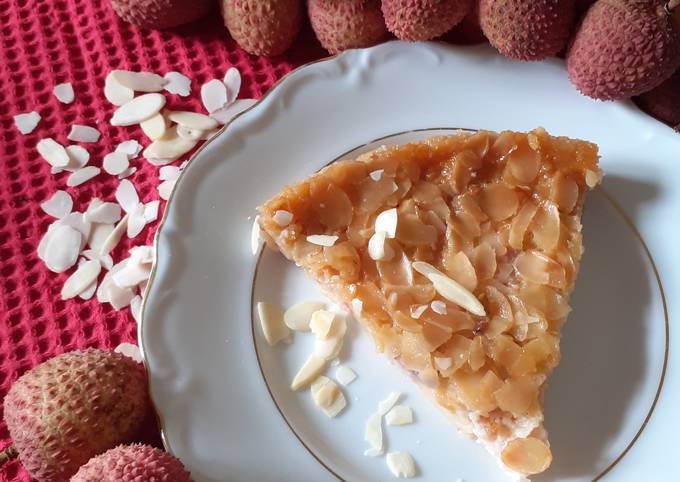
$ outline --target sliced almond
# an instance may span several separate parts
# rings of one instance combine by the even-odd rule
[[[130,310],[133,317],[136,322],[139,323],[141,322],[141,317],[142,313],[141,312],[143,298],[141,297],[143,296],[135,295],[130,302]]]
[[[343,346],[344,342],[343,338],[338,336],[331,336],[325,339],[315,339],[314,348],[314,353],[319,357],[329,361],[337,358]]]
[[[410,314],[411,318],[418,319],[422,316],[423,313],[427,310],[428,306],[429,305],[415,305],[410,307]]]
[[[136,209],[139,203],[139,197],[133,184],[127,180],[121,180],[115,193],[115,198],[125,212],[128,213]]]
[[[389,261],[395,254],[393,249],[386,242],[386,233],[381,231],[377,231],[370,237],[368,244],[368,252],[371,259],[378,261],[382,260]]]
[[[485,311],[483,306],[473,294],[457,282],[445,275],[428,263],[420,261],[412,262],[413,269],[428,278],[432,283],[436,291],[447,300],[452,302],[472,313],[479,316],[485,316]]]
[[[134,288],[144,281],[149,279],[151,270],[151,266],[135,262],[134,263],[131,256],[123,268],[122,268],[112,275],[112,281],[120,288]]]
[[[283,210],[277,210],[272,217],[274,222],[281,227],[286,227],[292,222],[293,216],[290,212]]]
[[[121,152],[127,155],[129,159],[133,159],[137,157],[142,150],[142,147],[137,140],[131,139],[133,140],[127,140],[122,142],[118,144],[115,150],[117,152]]]
[[[274,346],[281,341],[288,341],[290,337],[290,333],[283,321],[283,314],[281,310],[273,304],[264,302],[258,302],[257,307],[258,315],[260,319],[262,329],[265,339],[270,346]]]
[[[61,297],[63,300],[70,299],[80,294],[92,284],[97,278],[101,270],[101,263],[97,260],[89,260],[84,263],[67,279],[62,288],[61,293]]]
[[[146,72],[135,72],[123,70],[115,70],[111,72],[119,83],[137,92],[157,92],[161,91],[168,81],[162,77],[154,73]]]
[[[395,405],[385,416],[385,421],[387,425],[397,426],[402,425],[411,424],[413,421],[413,416],[411,408],[407,406],[401,405]]]
[[[80,249],[82,250],[85,246],[90,234],[91,228],[91,223],[87,222],[84,217],[83,213],[76,212],[72,212],[59,221],[59,222],[64,224],[73,228],[81,233],[81,244]]]
[[[89,163],[90,156],[89,152],[81,146],[77,145],[70,145],[65,148],[69,157],[69,164],[63,168],[72,172],[87,165],[88,161]]]
[[[64,167],[68,165],[70,160],[67,152],[63,146],[51,138],[44,138],[39,141],[36,146],[39,153],[51,166],[58,167]]]
[[[321,246],[328,247],[333,246],[339,238],[335,235],[310,235],[305,238],[309,243]]]
[[[435,300],[433,301],[432,301],[430,306],[435,313],[442,315],[446,315],[447,313],[447,307],[446,305],[443,301],[439,300]]]
[[[233,118],[252,107],[257,103],[257,99],[238,99],[227,106],[210,113],[210,116],[223,125],[225,125],[230,122]]]
[[[201,140],[205,138],[206,131],[192,129],[181,125],[177,125],[177,135],[182,138],[188,140],[192,140],[196,141]]]
[[[144,205],[144,211],[143,215],[146,223],[150,223],[156,221],[158,217],[160,203],[157,199],[149,202]]]
[[[331,329],[336,318],[336,315],[332,312],[320,309],[312,313],[309,323],[309,327],[318,339],[328,339]]]
[[[167,166],[162,166],[159,170],[159,179],[162,181],[168,181],[175,180],[181,175],[181,171],[178,166],[169,165]]]
[[[73,201],[71,197],[66,191],[58,190],[47,200],[40,204],[41,209],[47,214],[58,219],[62,219],[71,212],[73,205]]]
[[[381,179],[384,172],[383,168],[378,170],[376,170],[369,173],[369,175],[372,180],[377,182],[378,181]]]
[[[111,71],[107,76],[105,80],[104,95],[108,101],[117,106],[121,106],[131,101],[134,97],[134,91],[120,83],[120,82],[116,77],[114,71]]]
[[[128,213],[127,234],[128,238],[133,238],[137,236],[142,231],[146,224],[146,220],[144,214],[145,207],[142,203],[138,203],[133,210]]]
[[[387,454],[386,459],[387,466],[393,475],[398,478],[413,478],[416,474],[415,463],[411,455],[406,452],[392,452]]]
[[[308,357],[308,358],[295,376],[291,384],[291,389],[296,391],[309,385],[317,378],[324,369],[326,365],[326,360],[313,354]]]
[[[163,137],[154,141],[145,149],[143,154],[146,159],[153,160],[162,160],[166,163],[172,162],[188,152],[196,146],[197,141],[180,137],[177,133],[177,128],[175,127],[167,131]]]
[[[172,71],[165,74],[164,78],[166,81],[164,88],[167,92],[179,95],[183,97],[190,95],[191,91],[190,87],[191,81],[188,77],[178,72]]]
[[[314,403],[330,418],[337,416],[346,406],[346,400],[342,392],[334,382],[325,376],[319,376],[311,386],[311,392]]]
[[[114,350],[114,352],[119,353],[128,357],[132,359],[138,363],[142,363],[142,357],[141,352],[138,346],[130,343],[120,343]]]
[[[206,131],[214,129],[218,127],[218,122],[206,115],[198,113],[185,111],[172,111],[166,115],[169,120],[188,128],[201,131]]]
[[[402,395],[400,392],[391,392],[385,400],[379,402],[378,407],[378,415],[383,416],[392,409],[393,406],[398,402]]]
[[[53,94],[60,102],[65,104],[69,104],[73,102],[75,97],[74,91],[71,83],[63,83],[55,85],[53,89]]]
[[[528,437],[526,438],[514,439],[507,443],[501,454],[501,460],[507,467],[516,472],[527,475],[537,474],[545,471],[552,461],[552,456],[549,446],[543,441],[534,437]]]
[[[123,172],[129,167],[129,159],[127,154],[123,152],[118,151],[114,151],[105,155],[103,159],[103,168],[108,174],[115,175],[121,174]]]
[[[395,238],[396,234],[398,218],[397,212],[396,208],[392,208],[384,211],[379,214],[376,218],[375,223],[375,232],[381,232],[385,233],[385,236],[389,238]]]
[[[163,114],[159,113],[139,123],[140,126],[147,137],[152,140],[156,140],[162,138],[165,134],[168,127],[167,120]]]
[[[165,181],[159,184],[158,189],[159,195],[161,199],[165,200],[169,200],[176,183],[176,180],[169,181]]]
[[[87,222],[96,223],[113,224],[119,221],[122,215],[121,208],[118,204],[109,202],[101,202],[94,205],[91,203],[84,215]]]
[[[81,168],[74,171],[70,174],[67,180],[67,186],[72,187],[78,186],[95,177],[100,174],[101,170],[100,168],[93,166],[87,166],[82,168]]]
[[[79,298],[83,300],[87,300],[91,299],[94,295],[96,291],[97,287],[97,283],[98,282],[94,281],[84,290],[78,295]]]
[[[367,456],[374,457],[383,455],[384,451],[383,443],[382,422],[382,415],[376,413],[369,416],[365,426],[364,439],[369,443],[370,448],[365,451],[363,455]]]
[[[208,113],[211,113],[226,106],[228,98],[227,93],[227,89],[223,82],[217,79],[214,79],[202,85],[201,90],[201,100]]]
[[[229,104],[233,103],[236,99],[239,93],[241,85],[241,76],[239,70],[234,67],[230,67],[227,71],[224,77],[223,82],[227,90],[227,103]]]
[[[336,368],[335,377],[341,385],[347,386],[356,379],[356,374],[351,368],[341,365]]]
[[[165,97],[161,94],[155,93],[145,94],[135,98],[119,107],[114,113],[110,121],[113,126],[129,126],[140,123],[156,115],[163,107],[166,101]]]
[[[116,177],[120,180],[125,179],[131,176],[136,172],[137,172],[137,167],[129,167]]]
[[[310,331],[310,322],[314,313],[324,308],[324,303],[316,301],[303,301],[297,303],[285,311],[284,316],[284,322],[288,328],[297,331]]]
[[[37,126],[41,119],[39,113],[34,111],[27,113],[23,113],[13,116],[14,123],[20,133],[25,135],[32,133]]]
[[[77,142],[93,143],[98,141],[100,137],[100,132],[96,129],[92,127],[78,124],[72,125],[69,133],[67,139]]]
[[[95,251],[99,254],[102,246],[111,233],[114,229],[114,224],[109,224],[93,223],[90,235],[88,239],[87,244],[91,249]]]
[[[49,236],[44,250],[44,260],[47,267],[52,271],[58,273],[65,271],[76,264],[80,250],[83,235],[77,230],[70,226],[66,225],[60,225],[55,227],[53,231]]]
[[[106,238],[102,244],[99,250],[100,255],[107,255],[117,246],[121,239],[127,228],[128,215],[126,214],[115,227]]]

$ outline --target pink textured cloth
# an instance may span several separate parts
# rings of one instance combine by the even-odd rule
[[[202,111],[199,92],[201,84],[213,78],[221,78],[230,66],[237,67],[244,78],[240,98],[258,98],[280,78],[296,66],[326,55],[308,30],[303,32],[287,54],[270,59],[248,55],[237,46],[223,27],[217,6],[207,18],[189,25],[164,32],[141,30],[123,22],[116,16],[107,0],[0,0],[0,398],[4,397],[14,380],[31,367],[59,353],[85,347],[114,347],[123,342],[136,342],[136,325],[127,308],[118,312],[94,299],[61,301],[59,294],[67,274],[52,274],[37,257],[36,250],[39,240],[52,220],[38,205],[59,189],[67,190],[74,198],[74,210],[83,211],[93,195],[111,201],[119,180],[104,173],[78,187],[66,188],[67,173],[52,175],[48,164],[38,155],[35,146],[40,138],[49,136],[64,144],[71,125],[75,123],[95,126],[103,133],[97,144],[83,144],[91,154],[90,165],[101,166],[102,157],[124,139],[137,139],[145,146],[149,142],[138,127],[113,127],[108,122],[114,108],[103,96],[104,79],[111,69],[124,69],[164,73],[177,70],[192,79],[192,95],[185,98],[168,94],[168,107]],[[130,163],[140,170],[130,178],[144,203],[157,198],[158,170],[140,157]],[[24,136],[14,127],[13,115],[36,110],[43,118],[33,133]],[[113,253],[115,263],[124,258],[130,246],[152,242],[157,222],[148,226],[132,243],[125,238]],[[31,480],[18,462],[10,462],[0,469],[0,481],[26,481]],[[76,100],[69,105],[61,104],[52,94],[53,86],[63,82],[72,82]],[[10,442],[3,422],[0,426],[1,448]],[[158,437],[150,430],[147,438],[158,443]]]

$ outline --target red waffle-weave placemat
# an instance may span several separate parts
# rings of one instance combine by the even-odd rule
[[[92,299],[61,301],[59,294],[66,275],[52,274],[37,257],[36,248],[42,235],[52,220],[38,205],[58,189],[66,189],[74,198],[74,210],[83,211],[93,195],[111,201],[119,180],[103,173],[79,187],[66,188],[66,173],[52,175],[48,164],[38,154],[34,146],[40,138],[50,136],[66,145],[71,124],[78,123],[95,126],[103,133],[99,143],[84,145],[91,153],[90,165],[100,166],[102,157],[123,140],[136,139],[146,146],[148,142],[139,129],[111,127],[108,121],[114,108],[103,97],[104,78],[111,69],[123,69],[158,72],[179,71],[193,79],[191,97],[167,95],[170,108],[203,111],[198,94],[200,85],[213,78],[221,78],[230,66],[240,69],[243,79],[240,98],[258,98],[281,77],[295,67],[325,54],[308,30],[304,31],[287,54],[270,59],[248,55],[235,44],[223,26],[217,8],[205,19],[183,27],[163,32],[138,29],[121,21],[112,10],[107,0],[0,0],[0,398],[4,397],[14,380],[31,367],[59,353],[85,347],[114,347],[123,341],[136,342],[136,325],[127,309],[117,311]],[[143,161],[141,157],[131,163],[140,169],[131,178],[144,203],[157,198],[158,169]],[[43,118],[33,134],[21,135],[14,126],[12,115],[34,110]],[[131,244],[127,239],[113,252],[114,262],[124,258],[131,245],[151,243],[157,223],[153,223]],[[71,81],[77,96],[71,105],[62,104],[51,94],[54,84]],[[29,481],[29,477],[16,461],[0,467],[0,481]],[[10,442],[4,422],[0,427],[1,448]]]

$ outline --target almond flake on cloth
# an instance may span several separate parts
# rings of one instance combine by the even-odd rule
[[[130,343],[120,343],[114,350],[114,352],[119,353],[128,357],[134,360],[139,363],[143,362],[142,361],[142,357],[141,352],[138,346]]]
[[[138,141],[133,139],[134,140],[127,140],[119,143],[115,149],[115,152],[122,152],[126,154],[129,159],[133,159],[137,157],[143,148]]]
[[[114,229],[116,227],[112,224],[96,223],[92,223],[91,233],[87,241],[87,246],[101,255],[101,248]]]
[[[63,170],[73,172],[78,169],[84,167],[88,164],[90,158],[90,154],[86,149],[81,146],[77,145],[70,145],[65,148],[69,157],[69,161],[68,165],[63,167]]]
[[[162,181],[169,181],[176,180],[180,175],[181,171],[179,167],[170,165],[165,165],[167,166],[162,166],[159,170],[159,179]]]
[[[92,298],[96,291],[97,287],[97,282],[95,281],[92,283],[84,290],[77,297],[83,300],[88,300]]]
[[[227,71],[224,77],[223,82],[227,90],[227,103],[230,104],[234,102],[238,96],[240,91],[241,83],[241,76],[239,70],[234,67],[230,67]]]
[[[119,151],[115,151],[105,155],[103,159],[102,165],[106,173],[113,175],[118,175],[124,172],[129,166],[129,160],[128,156],[125,152]]]
[[[166,201],[169,200],[176,183],[177,179],[164,181],[158,185],[158,191],[160,198]]]
[[[66,216],[62,219],[57,222],[64,224],[71,227],[75,229],[81,233],[81,245],[80,249],[82,250],[85,246],[90,234],[91,228],[91,223],[87,222],[84,217],[84,214],[79,212],[72,212]]]
[[[128,213],[127,236],[131,239],[139,235],[145,226],[147,222],[144,214],[145,208],[142,203],[138,203],[133,210]]]
[[[108,234],[108,235],[101,244],[99,251],[100,255],[105,255],[111,252],[118,244],[122,238],[123,234],[126,232],[127,228],[128,215],[126,214],[115,226]]]
[[[143,298],[139,295],[135,295],[130,302],[130,310],[134,320],[138,323],[141,321],[141,311]]]
[[[100,255],[100,253],[93,249],[87,249],[80,254],[89,260],[95,260],[99,262],[104,269],[110,270],[113,266],[113,261],[110,255]]]
[[[100,132],[96,129],[92,127],[78,124],[73,124],[67,138],[72,141],[78,142],[93,143],[98,141],[100,137]]]
[[[44,138],[39,141],[36,146],[39,154],[52,166],[62,168],[68,165],[70,160],[68,153],[64,147],[53,139],[48,137],[49,138]]]
[[[159,75],[149,72],[137,72],[122,70],[114,70],[111,73],[120,84],[136,92],[160,92],[168,82],[168,81]]]
[[[130,288],[122,288],[116,285],[113,280],[113,275],[125,268],[128,261],[128,258],[111,267],[113,268],[107,272],[97,289],[97,300],[101,303],[108,302],[115,310],[119,310],[129,305],[136,294],[134,290]]]
[[[137,167],[129,167],[126,169],[121,173],[117,176],[119,180],[121,180],[131,176],[132,175],[136,172],[137,172]]]
[[[96,176],[101,172],[100,168],[93,166],[87,166],[82,168],[75,170],[70,174],[67,180],[67,186],[74,187],[80,185]]]
[[[153,222],[157,220],[158,216],[160,201],[156,200],[148,202],[144,206],[144,217],[147,223]]]
[[[227,88],[223,82],[218,79],[213,79],[201,86],[201,99],[204,106],[208,113],[212,113],[227,105],[228,99]]]
[[[47,200],[40,204],[41,209],[48,215],[58,219],[61,219],[71,213],[73,205],[73,201],[71,197],[66,191],[58,190]]]
[[[210,113],[210,116],[223,125],[229,123],[235,116],[248,109],[257,103],[257,99],[239,99],[227,106]]]
[[[181,137],[177,134],[177,127],[173,127],[160,139],[154,140],[144,151],[143,155],[152,165],[161,166],[167,164],[176,160],[193,149],[198,142],[197,140],[185,139]]]
[[[129,180],[121,180],[115,194],[115,198],[125,212],[129,214],[140,203],[138,195],[134,186]]]
[[[81,293],[91,285],[97,278],[101,270],[101,265],[99,260],[88,260],[78,267],[76,271],[67,279],[62,288],[61,293],[62,300],[72,299]]]
[[[115,71],[111,71],[107,76],[105,80],[104,94],[107,100],[114,105],[121,106],[131,101],[134,97],[134,91],[120,83],[115,74]]]
[[[33,111],[28,113],[21,113],[13,116],[14,123],[20,133],[25,135],[32,133],[37,126],[41,119],[41,116],[37,112]]]
[[[198,113],[185,111],[172,111],[167,114],[167,118],[171,121],[188,128],[201,131],[205,131],[215,129],[218,125],[217,121],[206,115]]]
[[[92,223],[115,224],[121,219],[121,208],[118,204],[110,202],[103,202],[97,198],[93,198],[84,214],[86,221]]]
[[[74,101],[75,97],[74,91],[71,83],[63,83],[55,85],[53,89],[53,94],[61,103],[68,104],[72,103]]]
[[[164,86],[164,88],[167,92],[178,95],[184,97],[190,95],[191,91],[191,81],[188,77],[178,72],[172,71],[165,74],[164,78],[167,82]]]
[[[60,274],[76,264],[80,252],[83,235],[79,231],[68,225],[61,224],[56,226],[45,234],[46,243],[44,247],[44,252],[42,258],[49,270]],[[42,247],[39,244],[39,256]]]
[[[114,113],[110,121],[111,125],[116,126],[130,126],[144,121],[156,115],[164,107],[166,100],[162,94],[154,93],[148,93],[135,98],[119,107]]]
[[[168,126],[167,120],[163,114],[159,113],[140,123],[142,130],[147,137],[152,140],[156,140],[162,138],[165,134],[167,130]]]

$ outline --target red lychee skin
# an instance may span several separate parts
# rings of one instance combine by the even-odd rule
[[[110,0],[114,11],[125,21],[142,28],[161,29],[167,29],[191,22],[205,16],[214,6],[214,2],[210,0]]]
[[[569,37],[574,16],[574,0],[480,0],[480,22],[482,30],[489,41],[502,55],[516,60],[531,61],[541,60],[556,54],[565,46]]]
[[[26,373],[13,384],[4,401],[4,418],[23,467],[36,479],[42,482],[63,482],[76,472],[80,466],[92,457],[122,443],[129,442],[136,433],[148,407],[147,379],[143,366],[131,359],[118,353],[91,349],[83,351],[70,352],[44,362]]]
[[[680,131],[680,69],[668,79],[660,85],[648,92],[642,94],[634,99],[635,103],[645,112],[659,120]]]
[[[301,0],[222,0],[222,14],[225,25],[232,37],[243,50],[254,55],[271,56],[278,55],[286,51],[294,41],[300,29],[301,21]]]
[[[382,11],[388,30],[401,40],[420,41],[433,39],[447,32],[462,20],[471,8],[471,0],[382,0]]]
[[[376,44],[384,38],[387,32],[382,15],[380,0],[308,0],[308,14],[310,22],[318,40],[328,52],[334,54],[347,49],[368,47]]]
[[[658,86],[680,66],[680,29],[663,9],[666,0],[598,0],[587,12],[574,36],[566,57],[569,78],[576,88],[585,95],[602,100],[618,100],[641,94]]]
[[[191,482],[191,477],[183,465],[178,459],[166,452],[150,446],[139,444],[134,444],[127,446],[119,446],[93,458],[86,464],[71,478],[71,482],[147,482],[151,481],[166,482]]]
[[[462,21],[458,24],[441,39],[454,44],[465,45],[473,45],[488,42],[481,28],[479,18],[479,0],[473,0],[469,13],[464,17]]]

